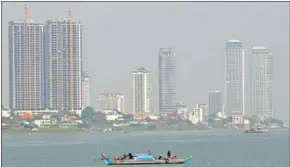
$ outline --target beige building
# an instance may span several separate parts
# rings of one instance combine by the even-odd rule
[[[97,100],[97,111],[112,110],[118,110],[118,111],[123,113],[125,112],[124,105],[124,95],[120,93],[101,93]]]

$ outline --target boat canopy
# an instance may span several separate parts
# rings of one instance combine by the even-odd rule
[[[137,157],[137,161],[138,160],[142,161],[153,160],[153,156],[151,155],[140,155]]]
[[[153,156],[147,153],[132,153],[133,156],[138,158],[136,159],[139,160],[146,161],[149,160],[153,160]]]

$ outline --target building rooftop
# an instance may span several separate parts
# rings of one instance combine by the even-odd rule
[[[236,45],[241,46],[242,45],[242,41],[238,40],[227,40],[226,43],[226,45],[233,46],[238,46]]]
[[[122,93],[116,92],[108,92],[104,93],[100,93],[100,95],[108,96],[117,95],[124,95]]]
[[[210,90],[209,93],[220,93],[220,90]]]
[[[236,39],[231,39],[233,40],[228,40],[225,42],[230,43],[241,43],[241,41]]]
[[[256,50],[266,50],[266,47],[264,46],[253,46],[253,48],[251,49]]]
[[[139,68],[136,70],[132,72],[134,73],[152,73],[152,71],[150,71],[143,67]]]

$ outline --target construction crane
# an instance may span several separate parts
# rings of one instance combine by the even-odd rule
[[[69,22],[69,42],[70,42],[69,46],[70,54],[70,104],[71,112],[75,111],[74,110],[73,101],[73,52],[72,54],[73,50],[73,31],[72,14],[72,8],[69,8],[68,12]]]
[[[30,95],[29,97],[30,89],[29,91],[30,85],[30,74],[29,57],[29,25],[29,19],[28,10],[28,6],[26,3],[24,7],[25,23],[25,62],[26,76],[25,74],[26,87],[25,92],[26,90],[26,110],[29,111],[30,111]]]

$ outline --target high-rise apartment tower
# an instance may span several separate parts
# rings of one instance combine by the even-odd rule
[[[244,51],[242,42],[238,40],[228,40],[226,43],[225,69],[225,94],[226,110],[226,114],[230,114],[233,112],[240,112],[244,114],[245,114],[245,85],[244,78],[245,80],[244,71]]]
[[[48,94],[48,105],[50,109],[67,110],[72,111],[81,110],[82,108],[82,43],[82,26],[80,22],[71,20],[71,18],[64,18],[46,22],[45,39],[45,43],[47,63],[47,69]]]
[[[272,53],[265,48],[267,47],[261,46],[255,46],[252,48],[251,75],[251,95],[252,99],[251,100],[252,104],[251,105],[252,115],[256,115],[256,116],[272,118],[273,116],[272,95],[272,89],[273,67],[273,60]]]
[[[153,111],[152,99],[153,73],[144,68],[140,68],[135,71],[133,71],[132,76],[132,86],[133,92],[132,96],[133,100],[133,113],[152,113]]]
[[[44,35],[44,24],[35,22],[32,20],[27,19],[20,21],[13,21],[9,22],[9,62],[10,70],[9,68],[10,102],[10,107],[12,111],[18,112],[37,112],[46,109],[46,95],[45,66],[44,47],[43,43]]]
[[[176,112],[176,106],[177,102],[176,93],[176,63],[175,52],[173,52],[171,48],[161,48],[159,51],[159,113],[161,114],[172,113]]]

